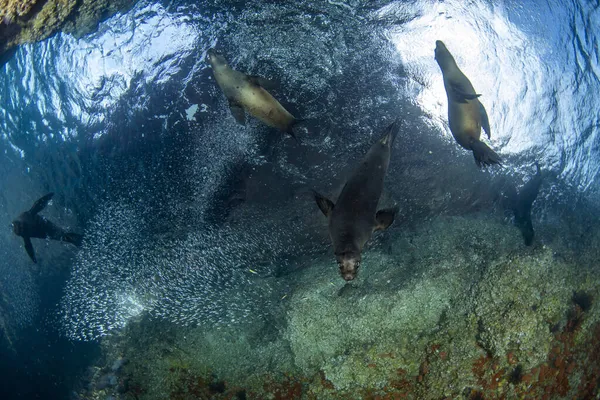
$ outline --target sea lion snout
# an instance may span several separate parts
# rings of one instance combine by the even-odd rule
[[[22,225],[18,220],[17,222],[16,220],[12,222],[11,225],[13,231],[17,236],[21,236],[23,230],[22,229]]]
[[[207,58],[211,66],[220,65],[227,65],[227,63],[226,59],[213,48],[212,48],[207,51]]]
[[[360,267],[361,258],[360,254],[349,253],[345,253],[340,255],[336,255],[337,260],[341,276],[344,280],[349,281],[353,280],[356,276]]]
[[[398,119],[395,120],[395,121],[386,128],[386,134],[379,140],[382,145],[391,147],[399,130],[399,126],[400,124]]]
[[[448,51],[447,48],[443,42],[439,40],[436,41],[435,55],[435,59],[439,62],[439,57],[443,56],[444,55],[449,52]]]

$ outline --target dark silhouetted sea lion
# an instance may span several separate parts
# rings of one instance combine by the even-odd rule
[[[219,54],[213,49],[207,51],[208,60],[212,68],[216,81],[228,100],[230,109],[237,122],[243,125],[245,124],[245,110],[268,125],[288,133],[295,139],[294,127],[299,121],[280,104],[265,88],[273,85],[263,77],[249,76],[231,68],[223,56]]]
[[[36,201],[30,210],[22,213],[12,222],[13,232],[17,235],[23,238],[26,251],[34,263],[37,262],[31,240],[31,238],[49,239],[63,241],[71,243],[79,247],[82,242],[82,235],[64,230],[48,220],[44,217],[37,214],[44,209],[53,196],[53,193],[49,193]]]
[[[391,225],[397,212],[396,208],[385,209],[377,211],[378,203],[383,190],[384,178],[389,165],[392,144],[398,131],[398,122],[396,121],[386,129],[384,136],[374,144],[344,186],[335,204],[330,200],[316,192],[312,192],[320,209],[328,218],[329,233],[332,241],[341,276],[347,281],[353,280],[356,276],[361,263],[361,253],[364,246],[375,230],[385,229]]]
[[[448,117],[450,129],[457,143],[466,149],[472,151],[478,167],[501,164],[501,158],[480,139],[482,126],[489,139],[491,134],[487,112],[477,98],[481,95],[476,93],[471,83],[458,67],[454,59],[442,41],[436,41],[435,58],[442,71],[448,102]]]
[[[531,211],[532,205],[537,197],[543,178],[541,170],[536,162],[536,167],[537,171],[535,176],[528,181],[519,192],[518,195],[515,186],[509,186],[507,193],[508,208],[512,210],[514,214],[514,220],[515,224],[521,231],[525,245],[529,246],[533,243],[534,233],[531,217]]]

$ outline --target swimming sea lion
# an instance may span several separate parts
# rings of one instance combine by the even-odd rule
[[[228,100],[231,112],[238,123],[245,125],[245,110],[268,125],[290,134],[297,141],[293,128],[299,121],[280,104],[265,88],[273,85],[263,77],[246,75],[231,68],[223,56],[219,54],[213,49],[207,51],[208,60],[212,68],[216,81]]]
[[[448,116],[450,129],[457,143],[467,150],[472,150],[476,163],[478,167],[501,164],[501,158],[484,143],[480,141],[481,130],[482,126],[489,139],[491,134],[487,112],[477,98],[482,95],[476,93],[471,83],[458,67],[453,57],[442,41],[436,41],[435,58],[442,71],[448,102]]]
[[[374,144],[344,186],[335,204],[330,200],[316,192],[312,192],[320,209],[328,218],[329,235],[332,241],[341,276],[347,281],[353,280],[356,276],[360,266],[362,249],[375,230],[385,229],[393,223],[397,208],[391,208],[377,211],[377,206],[383,190],[384,178],[389,165],[392,144],[398,131],[398,122],[396,121],[386,129],[384,136]]]
[[[534,231],[531,218],[531,211],[532,205],[537,197],[543,179],[541,170],[538,164],[536,162],[536,167],[537,171],[535,176],[529,180],[519,192],[518,195],[515,186],[510,186],[507,193],[508,207],[513,211],[515,219],[514,221],[516,226],[520,229],[526,246],[530,246],[533,242],[535,232]]]
[[[30,239],[33,238],[49,239],[63,241],[71,243],[79,247],[82,242],[82,235],[64,230],[48,220],[44,217],[38,215],[39,212],[45,208],[53,196],[53,193],[49,193],[36,201],[30,210],[22,213],[12,222],[13,232],[17,235],[23,237],[26,251],[34,263],[37,263],[33,247]]]

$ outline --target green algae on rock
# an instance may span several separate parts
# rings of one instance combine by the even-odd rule
[[[481,346],[494,356],[500,356],[513,352],[520,354],[520,361],[525,368],[531,368],[544,361],[550,349],[552,338],[552,327],[560,321],[566,314],[573,288],[576,284],[576,275],[572,273],[576,266],[554,261],[550,249],[544,248],[534,256],[525,256],[506,261],[493,266],[479,286],[474,312],[478,319],[478,339]]]
[[[92,32],[96,28],[98,23],[112,15],[133,5],[136,0],[104,0],[100,1],[88,0],[30,0],[26,1],[12,0],[0,0],[0,55],[21,44],[32,43],[43,40],[62,30],[78,36]]]
[[[97,29],[99,23],[113,15],[119,12],[124,12],[133,6],[137,0],[106,0],[102,1],[88,0],[83,0],[79,6],[74,10],[73,14],[65,23],[61,30],[78,38],[93,32]]]
[[[363,274],[349,285],[342,284],[327,258],[313,259],[313,265],[285,278],[288,289],[279,310],[272,310],[271,320],[246,326],[218,328],[210,327],[184,328],[150,320],[129,325],[120,336],[103,338],[111,354],[109,361],[122,356],[130,360],[123,373],[130,377],[129,392],[138,399],[235,398],[239,393],[242,398],[354,399],[369,398],[527,398],[566,399],[597,392],[584,380],[600,371],[594,358],[600,353],[600,314],[594,302],[584,313],[573,299],[573,292],[584,293],[592,299],[600,298],[600,288],[594,285],[593,271],[580,268],[568,258],[558,257],[550,246],[538,245],[525,249],[512,226],[495,219],[476,217],[439,217],[412,230],[402,230],[373,243],[365,254]],[[281,281],[269,278],[271,288]]]

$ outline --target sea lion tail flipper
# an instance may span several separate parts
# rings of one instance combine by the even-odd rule
[[[491,139],[491,132],[489,123],[489,119],[485,108],[481,102],[478,104],[480,105],[481,123],[482,127],[487,135],[489,140],[490,137]]]
[[[398,211],[398,207],[384,209],[377,211],[375,219],[376,219],[376,223],[374,229],[375,230],[384,230],[388,228],[394,221],[396,215]]]
[[[484,143],[478,140],[473,140],[471,143],[471,147],[476,163],[479,168],[485,167],[493,165],[502,165],[502,160],[498,154],[496,153]]]
[[[53,192],[49,193],[37,200],[29,211],[29,213],[34,214],[36,214],[43,210],[47,205],[52,198],[54,194]]]
[[[287,133],[299,144],[301,143],[299,139],[297,137],[296,132],[301,130],[301,125],[307,120],[303,119],[294,119],[290,125],[289,125],[287,130],[286,133]]]
[[[229,100],[229,104],[230,110],[233,116],[238,123],[242,125],[245,125],[245,112],[242,106],[235,102],[236,101]]]
[[[27,253],[31,259],[34,263],[37,263],[34,250],[30,237],[23,237],[24,241],[25,248]]]
[[[319,208],[326,217],[329,217],[334,207],[334,203],[314,190],[312,190],[313,195],[316,201]]]
[[[453,96],[458,102],[465,103],[468,101],[466,100],[472,100],[477,98],[481,96],[481,94],[473,93],[468,93],[458,84],[451,84],[451,89],[454,96]]]
[[[76,233],[72,232],[66,232],[63,237],[63,241],[74,244],[75,246],[80,247],[82,244],[83,239],[83,235],[81,234]]]
[[[277,84],[273,81],[263,77],[254,75],[248,75],[247,77],[248,81],[267,90],[272,90],[276,88]]]

